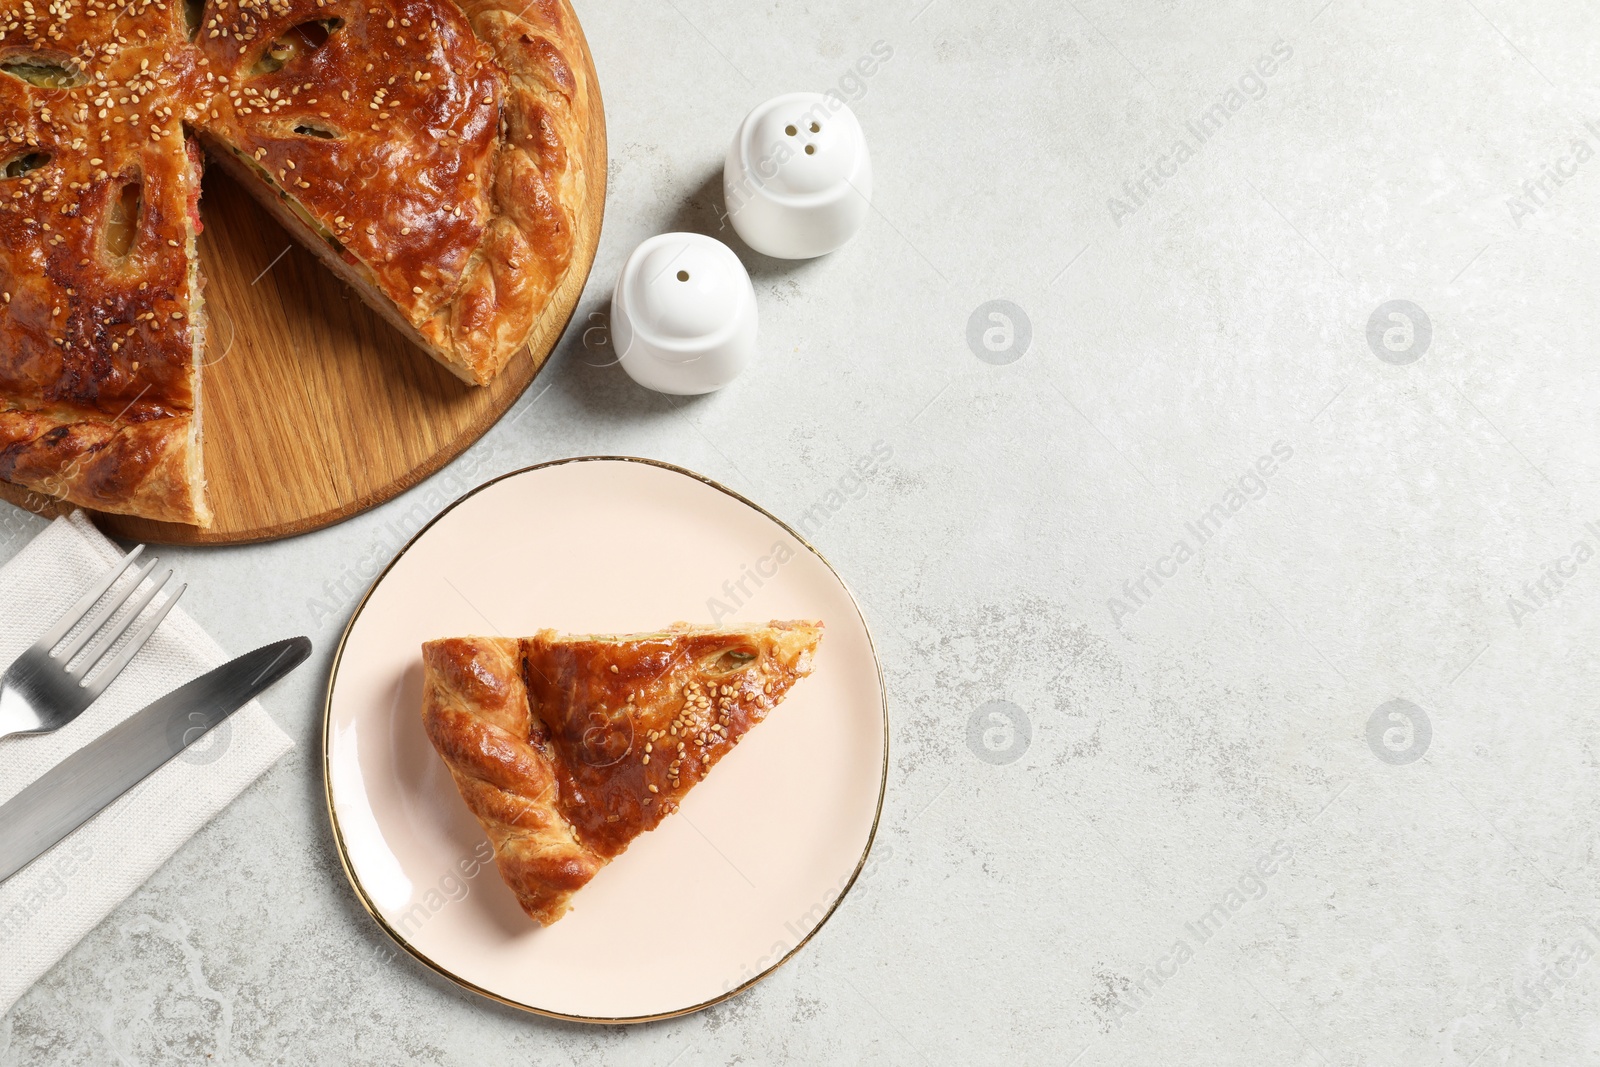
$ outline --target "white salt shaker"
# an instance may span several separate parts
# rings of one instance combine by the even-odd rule
[[[613,296],[611,320],[613,340],[623,369],[637,383],[657,392],[691,396],[716,390],[731,382],[749,363],[755,354],[758,321],[755,290],[743,265],[733,250],[715,239],[696,233],[667,233],[647,239],[630,255],[622,270]]]
[[[860,122],[840,97],[813,93],[795,93],[776,97],[757,107],[745,118],[727,153],[724,174],[724,193],[728,215],[736,232],[752,249],[769,256],[788,259],[812,258],[834,251],[849,241],[863,225],[871,199],[871,163]]]

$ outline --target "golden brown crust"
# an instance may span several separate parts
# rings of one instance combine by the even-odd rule
[[[522,683],[518,642],[485,637],[434,641],[424,646],[424,724],[430,739],[448,767],[465,802],[481,822],[493,846],[500,874],[530,916],[548,925],[566,910],[566,898],[589,880],[605,863],[581,844],[558,808],[552,754],[530,735],[527,696]]]
[[[581,29],[566,0],[465,0],[463,7],[480,39],[492,50],[503,72],[502,142],[494,164],[494,223],[466,278],[450,317],[435,322],[437,343],[448,342],[480,383],[493,376],[533,333],[541,311],[562,282],[573,258],[577,220],[593,209],[589,202],[600,194],[590,169],[598,163],[587,158],[587,129],[600,118],[597,89],[590,83]]]
[[[111,16],[99,8],[62,20],[59,6],[7,3],[0,7],[0,62],[27,75],[22,63],[84,83],[74,88],[34,84],[15,73],[0,73],[0,171],[25,172],[0,179],[0,477],[49,495],[93,507],[191,523],[209,522],[199,472],[194,363],[200,328],[197,279],[192,270],[199,177],[198,155],[189,150],[179,116],[162,112],[162,101],[188,92],[195,77],[194,56],[169,51],[174,6],[138,2],[119,12],[117,38],[105,32]],[[136,189],[136,223],[116,235],[110,222],[125,189]],[[139,104],[118,105],[117,96],[140,97]]]
[[[0,478],[98,509],[203,525],[209,522],[200,468],[199,369],[203,331],[197,258],[199,157],[185,128],[198,131],[306,217],[305,234],[330,247],[348,281],[460,378],[480,384],[490,381],[528,340],[570,266],[579,220],[600,191],[588,171],[587,130],[600,114],[578,24],[565,0],[451,2],[447,0],[208,0],[192,28],[181,0],[0,1],[0,176],[0,231]],[[137,189],[132,239],[121,249],[113,220],[125,205],[124,189]]]
[[[456,5],[439,0],[276,0],[274,4],[211,0],[197,41],[208,62],[203,83],[214,90],[197,108],[194,119],[207,136],[252,165],[275,192],[294,202],[366,284],[357,285],[369,302],[388,302],[428,351],[463,379],[482,385],[493,379],[526,340],[569,267],[588,189],[584,153],[594,94],[582,62],[583,42],[575,18],[564,3]],[[261,71],[263,57],[287,40],[294,54],[276,70]]]
[[[461,795],[489,835],[502,876],[530,917],[548,926],[566,913],[571,896],[638,837],[676,810],[683,796],[811,670],[812,656],[821,638],[821,623],[775,622],[760,628],[676,627],[656,634],[564,637],[548,629],[528,639],[464,638],[424,644],[424,723],[429,737],[453,775]]]
[[[215,89],[194,117],[213,143],[224,144],[254,165],[260,177],[294,201],[331,237],[346,260],[360,263],[374,285],[414,325],[430,319],[450,304],[489,221],[489,167],[499,143],[499,69],[456,6],[434,0],[277,0],[272,3],[208,3],[198,42]],[[269,49],[295,48],[277,70],[260,69],[275,62]]]
[[[146,515],[173,521],[204,524],[210,521],[193,467],[196,449],[191,415],[177,415],[127,426],[85,417],[75,411],[68,419],[14,411],[0,413],[0,442],[12,442],[0,451],[0,479],[24,486],[51,500],[63,499],[98,510]]]

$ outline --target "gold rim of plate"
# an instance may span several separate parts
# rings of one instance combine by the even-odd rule
[[[362,907],[394,942],[433,971],[468,990],[509,1007],[550,1018],[599,1025],[644,1023],[689,1015],[733,998],[769,977],[790,960],[826,925],[854,887],[874,844],[886,795],[890,742],[887,694],[882,667],[870,629],[857,597],[828,559],[787,523],[739,493],[699,473],[662,461],[630,456],[598,455],[567,458],[530,465],[493,478],[455,499],[428,522],[388,562],[359,601],[338,641],[325,693],[322,750],[325,801],[341,866]],[[702,1003],[652,1015],[613,1018],[572,1015],[513,1000],[488,990],[440,965],[408,941],[380,915],[352,867],[332,793],[330,750],[332,698],[346,644],[369,599],[403,556],[442,519],[467,500],[502,481],[545,468],[585,462],[627,462],[660,468],[692,478],[725,494],[772,521],[824,564],[845,592],[862,624],[877,673],[883,732],[883,754],[877,802],[867,840],[850,878],[816,926],[777,962],[735,988]]]

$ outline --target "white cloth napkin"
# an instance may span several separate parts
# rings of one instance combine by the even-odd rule
[[[0,886],[0,1015],[116,906],[146,881],[178,848],[294,745],[257,703],[253,702]],[[231,657],[179,607],[175,607],[142,650],[99,699],[74,722],[53,733],[0,740],[0,804],[5,802],[71,753],[159,697]],[[79,512],[55,521],[0,570],[0,670],[29,646],[123,554]]]

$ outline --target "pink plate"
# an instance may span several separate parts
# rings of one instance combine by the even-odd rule
[[[839,576],[798,535],[750,502],[692,473],[651,461],[596,457],[537,466],[492,481],[453,504],[401,551],[357,608],[335,659],[325,714],[325,789],[340,857],[363,905],[401,946],[446,977],[497,1000],[543,1014],[594,1022],[644,1021],[698,1010],[752,985],[794,954],[829,916],[865,861],[881,806],[887,767],[887,716],[880,671],[865,621]],[[576,896],[571,913],[546,930],[525,917],[493,866],[489,846],[421,727],[421,644],[428,639],[474,634],[528,635],[547,626],[569,632],[636,632],[675,622],[752,622],[772,619],[822,619],[827,627],[812,674],[687,796],[680,811],[638,840]]]

